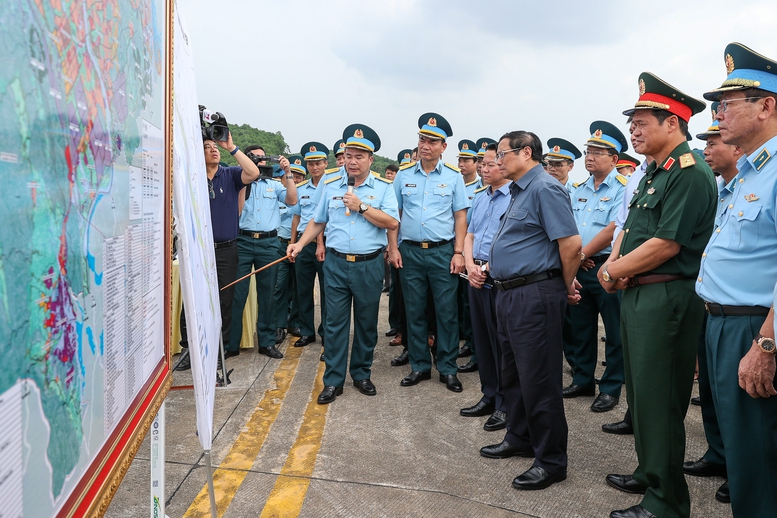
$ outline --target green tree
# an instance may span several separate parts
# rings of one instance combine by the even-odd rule
[[[288,145],[285,141],[283,135],[279,132],[273,133],[257,129],[247,124],[239,125],[229,124],[229,128],[232,135],[233,141],[237,146],[243,149],[251,145],[259,145],[263,147],[267,155],[278,155],[282,154],[288,156],[290,153]],[[225,164],[230,166],[237,165],[236,160],[229,153],[222,151],[221,156],[221,161]]]

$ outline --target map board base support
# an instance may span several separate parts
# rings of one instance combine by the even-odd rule
[[[165,402],[163,401],[153,422],[151,428],[151,437],[150,441],[151,451],[151,481],[150,485],[151,495],[151,518],[167,518],[165,511]]]
[[[217,518],[217,511],[213,478],[213,472],[211,462],[210,450],[206,450],[204,453],[206,466],[208,487],[210,503],[211,514],[212,518]]]

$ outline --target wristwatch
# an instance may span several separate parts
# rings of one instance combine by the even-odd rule
[[[773,355],[777,353],[777,348],[775,345],[775,340],[771,338],[764,337],[759,334],[756,337],[756,342],[759,346],[762,352],[767,354],[771,354]]]
[[[612,279],[607,270],[607,268],[605,264],[600,270],[600,271],[602,275],[602,279],[606,282],[612,282]]]
[[[371,206],[367,204],[362,202],[359,206],[359,214],[362,214],[367,211],[370,207]]]

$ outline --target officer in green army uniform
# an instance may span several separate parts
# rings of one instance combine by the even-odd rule
[[[686,442],[684,420],[692,391],[697,343],[703,320],[704,305],[693,289],[704,247],[713,230],[717,189],[712,172],[708,165],[695,157],[686,141],[687,125],[691,116],[704,110],[705,104],[676,89],[652,74],[645,72],[638,79],[640,98],[635,107],[624,112],[630,119],[630,129],[635,152],[655,158],[640,182],[630,203],[628,217],[608,259],[599,270],[598,278],[606,291],[622,290],[621,326],[628,401],[632,416],[638,465],[633,475],[607,475],[607,484],[626,492],[645,494],[640,504],[610,513],[611,518],[659,516],[663,518],[690,516],[690,497],[682,469]]]
[[[362,124],[354,124],[345,129],[343,137],[346,141],[343,173],[327,178],[321,186],[315,216],[309,223],[299,242],[288,247],[287,253],[295,257],[327,227],[327,253],[324,263],[327,306],[324,359],[326,368],[323,378],[324,388],[316,401],[320,404],[332,403],[342,393],[348,359],[348,343],[352,310],[356,315],[349,369],[353,384],[363,395],[374,396],[376,389],[370,378],[374,348],[377,341],[377,324],[383,273],[383,252],[387,242],[386,229],[394,230],[398,228],[397,200],[390,182],[371,173],[370,168],[374,159],[372,154],[380,148],[380,139],[372,129]]]

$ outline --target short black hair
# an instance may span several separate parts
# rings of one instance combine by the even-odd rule
[[[496,152],[498,148],[498,147],[497,143],[491,143],[489,144],[488,144],[485,150],[488,151],[492,151]]]
[[[683,119],[675,114],[673,114],[666,110],[652,109],[651,111],[656,118],[658,120],[659,124],[663,124],[665,120],[674,115],[677,116],[679,124],[678,123],[679,128],[684,136],[688,134],[688,122]]]
[[[418,147],[415,147],[412,151],[412,153],[417,153],[418,149]]]
[[[508,139],[509,143],[511,149],[519,150],[528,147],[531,149],[531,159],[537,162],[541,162],[543,153],[542,150],[542,143],[538,136],[534,133],[522,130],[518,130],[509,132],[503,135],[499,140]]]
[[[389,171],[398,172],[399,168],[397,165],[393,164],[390,164],[385,167],[386,172],[387,171]]]
[[[247,147],[243,150],[246,155],[256,150],[260,150],[266,153],[265,149],[260,145],[252,145]]]

